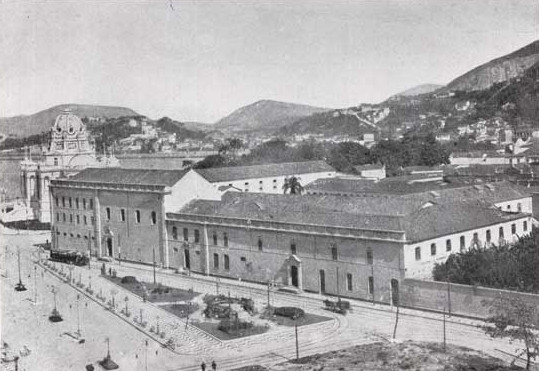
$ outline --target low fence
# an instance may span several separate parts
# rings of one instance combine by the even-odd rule
[[[479,318],[485,318],[489,316],[489,304],[501,296],[509,298],[518,298],[527,303],[532,305],[539,306],[539,295],[512,291],[465,285],[433,281],[425,281],[413,279],[406,279],[401,282],[401,287],[399,295],[400,304],[403,306],[442,312],[443,311],[453,314]]]

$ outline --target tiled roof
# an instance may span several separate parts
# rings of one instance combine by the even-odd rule
[[[523,213],[507,213],[480,202],[428,203],[421,199],[409,199],[398,196],[383,196],[361,197],[303,195],[305,196],[237,193],[227,193],[222,201],[193,200],[177,213],[214,217],[228,217],[289,223],[390,231],[405,231],[407,240],[412,243],[525,217]]]
[[[177,213],[241,218],[294,223],[365,229],[390,230],[395,231],[402,230],[401,223],[401,217],[417,208],[413,201],[377,197],[358,199],[348,197],[336,196],[283,195],[254,193],[226,193],[222,201],[193,200]]]
[[[167,170],[145,169],[106,168],[87,168],[67,180],[72,181],[88,182],[103,183],[129,184],[144,185],[155,185],[172,186],[178,182],[189,170]]]
[[[269,177],[298,175],[310,173],[329,172],[336,172],[333,168],[324,161],[308,161],[304,162],[282,163],[245,166],[199,169],[195,169],[198,173],[210,182],[220,182]]]
[[[375,182],[373,181],[341,178],[321,179],[315,181],[305,187],[308,193],[327,194],[341,194],[361,197],[374,194],[383,195],[400,195],[419,200],[430,200],[434,197],[432,193],[434,191],[440,194],[440,199],[436,202],[450,202],[480,200],[490,204],[529,196],[525,189],[505,181],[485,184],[465,185],[459,182],[453,183],[448,183],[442,180],[438,180],[422,182],[408,177],[392,177]]]
[[[506,213],[495,208],[477,205],[461,203],[451,204],[434,205],[422,208],[406,217],[405,227],[407,240],[411,243],[418,242],[439,237],[453,234],[473,229],[484,227],[495,224],[523,218],[527,214],[517,213]]]

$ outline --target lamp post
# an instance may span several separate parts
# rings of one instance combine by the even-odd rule
[[[21,275],[20,256],[20,249],[19,247],[17,252],[18,258],[18,267],[19,281],[15,287],[15,290],[18,291],[25,291],[27,290],[25,286],[22,282]]]
[[[295,311],[294,318],[295,336],[296,354],[296,361],[299,360],[299,349],[298,330],[297,325],[298,313],[296,308]]]
[[[77,337],[80,337],[81,335],[80,321],[79,304],[80,298],[80,294],[77,294],[76,308],[77,312],[77,331],[76,333]]]
[[[34,298],[34,304],[37,304],[37,267],[38,266],[34,265]]]

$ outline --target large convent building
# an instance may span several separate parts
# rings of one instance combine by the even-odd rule
[[[260,178],[265,172],[254,167],[195,170],[168,170],[87,169],[68,179],[51,181],[53,245],[57,249],[77,249],[93,255],[149,264],[155,262],[162,267],[264,283],[271,282],[304,290],[386,302],[398,294],[399,282],[408,277],[430,279],[433,265],[445,261],[450,254],[472,248],[511,243],[532,230],[532,197],[520,188],[506,182],[477,185],[446,185],[431,189],[422,182],[416,188],[407,181],[399,191],[397,185],[360,187],[356,192],[350,182],[363,183],[358,180],[337,178],[328,164],[296,163],[291,174],[279,175],[278,165],[272,165],[274,177]],[[300,178],[307,179],[309,174],[317,174],[318,179],[305,186],[309,193],[302,195],[284,195],[282,189],[273,191],[273,180],[301,174]],[[283,164],[282,171],[286,173],[291,165]],[[266,190],[257,189],[261,179]]]

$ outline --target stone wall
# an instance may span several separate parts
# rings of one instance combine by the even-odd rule
[[[456,284],[448,284],[444,282],[426,281],[411,279],[406,279],[401,282],[400,303],[403,306],[429,310],[450,312],[454,314],[480,318],[486,318],[489,314],[489,304],[501,296],[513,298],[519,298],[527,303],[537,306],[539,306],[539,295],[515,292],[516,291],[501,290],[481,287]]]

